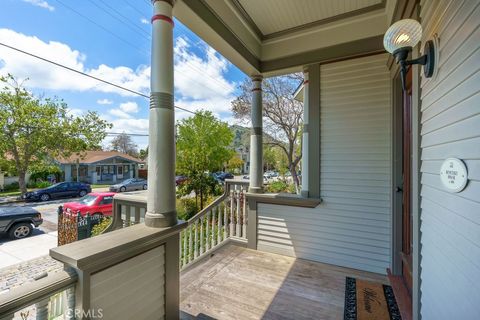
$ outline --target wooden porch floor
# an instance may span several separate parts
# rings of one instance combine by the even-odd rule
[[[181,319],[320,319],[343,319],[345,280],[347,276],[388,284],[387,278],[381,275],[345,268],[248,249],[231,244],[227,244],[215,252],[209,259],[199,262],[181,273],[180,298]]]

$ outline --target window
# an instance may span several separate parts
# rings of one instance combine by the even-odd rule
[[[96,167],[96,172],[97,176],[100,176],[101,174],[101,167],[99,166]]]
[[[117,174],[122,175],[123,173],[123,165],[122,167],[121,165],[117,167]]]
[[[108,166],[108,168],[109,172],[107,173],[112,174],[114,173],[114,166],[112,165],[110,166]]]
[[[105,205],[112,204],[113,200],[113,196],[106,196],[101,200],[100,204],[103,205]]]
[[[124,165],[124,172],[127,173],[129,172],[129,165]]]

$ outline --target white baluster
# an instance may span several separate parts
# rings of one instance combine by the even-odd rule
[[[220,244],[222,240],[221,239],[221,233],[222,227],[221,229],[222,221],[222,216],[220,204],[218,204],[217,209],[217,229],[217,244]]]
[[[184,267],[187,263],[187,253],[188,255],[187,246],[187,234],[186,230],[184,231],[183,232],[183,265]]]
[[[66,290],[66,308],[65,319],[68,320],[74,320],[75,318],[75,287],[73,286]]]
[[[207,216],[206,233],[206,250],[208,251],[210,247],[209,235],[210,223],[210,211],[208,211],[206,215]]]
[[[200,220],[200,255],[204,253],[204,216],[202,216]]]
[[[230,231],[229,235],[231,238],[234,234],[234,191],[230,191]]]
[[[36,320],[48,320],[49,316],[49,309],[48,307],[50,298],[46,298],[36,303]]]
[[[245,238],[246,238],[247,222],[247,216],[246,199],[246,195],[245,190],[242,190],[242,200],[243,204],[242,217],[242,237]]]
[[[194,227],[195,228],[194,233],[194,258],[195,260],[198,256],[198,218],[195,222]]]
[[[188,228],[189,228],[189,240],[188,257],[188,262],[190,263],[192,261],[192,257],[193,241],[193,232],[191,224]]]
[[[223,236],[223,240],[225,240],[228,236],[228,229],[227,231],[228,223],[227,206],[227,200],[223,201],[224,211],[224,215]]]
[[[211,248],[214,248],[215,246],[215,230],[216,222],[215,224],[216,215],[215,208],[216,207],[212,208],[212,221],[211,244]]]
[[[241,215],[240,190],[237,190],[236,193],[236,197],[237,203],[236,201],[237,206],[236,213],[236,235],[237,237],[241,237],[241,220],[240,222]]]

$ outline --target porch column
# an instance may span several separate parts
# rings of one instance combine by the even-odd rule
[[[304,69],[304,82],[303,86],[304,90],[303,113],[303,125],[302,148],[302,167],[301,178],[302,182],[301,189],[301,196],[307,198],[308,198],[309,194],[309,138],[309,74],[307,69]]]
[[[263,122],[262,116],[263,116],[262,108],[263,110],[262,101],[262,83],[263,77],[260,75],[256,75],[251,77],[253,82],[252,95],[251,120],[252,125],[251,129],[250,146],[250,179],[249,192],[256,193],[263,193]]]
[[[172,19],[173,0],[152,0],[154,11],[152,19],[151,89],[149,119],[149,151],[148,160],[149,176],[147,202],[147,209],[145,217],[145,224],[150,227],[166,227],[176,225],[177,219],[175,200],[175,148],[174,137],[175,133],[174,118],[173,50],[173,27],[174,23]]]

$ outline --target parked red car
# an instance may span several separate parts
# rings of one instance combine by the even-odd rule
[[[113,200],[114,192],[92,192],[77,200],[77,201],[65,203],[63,207],[64,212],[71,213],[76,213],[79,211],[82,216],[84,216],[88,213],[92,216],[112,216]]]

